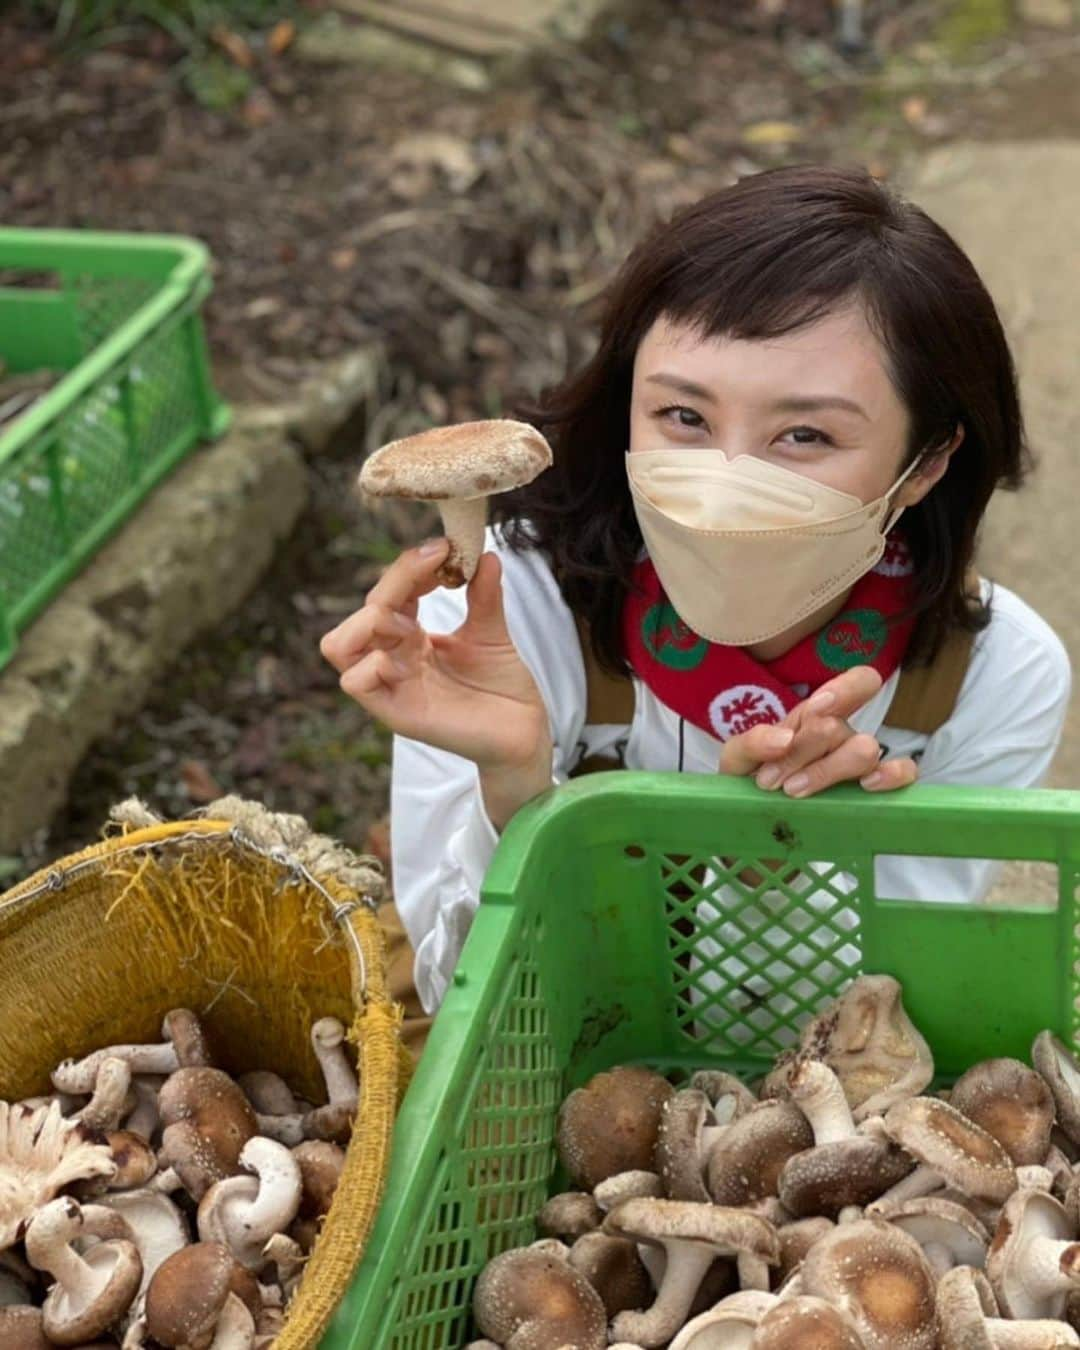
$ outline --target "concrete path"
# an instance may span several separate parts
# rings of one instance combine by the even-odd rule
[[[980,557],[984,571],[1021,595],[1054,627],[1068,647],[1074,668],[1075,691],[1065,739],[1052,773],[1051,786],[1080,788],[1080,390],[1080,141],[953,144],[929,154],[904,175],[901,187],[959,240],[979,269],[1002,312],[1019,370],[1029,440],[1039,459],[1039,469],[1020,494],[997,494],[988,519]]]

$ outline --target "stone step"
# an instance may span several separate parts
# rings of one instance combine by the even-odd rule
[[[336,0],[336,11],[369,20],[402,35],[423,40],[469,56],[487,58],[520,54],[536,44],[542,36],[528,26],[487,19],[481,13],[471,14],[469,0],[457,0],[452,4],[402,4],[394,0]]]

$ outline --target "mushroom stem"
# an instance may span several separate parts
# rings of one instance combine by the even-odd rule
[[[290,1147],[299,1146],[305,1139],[303,1124],[305,1118],[299,1114],[281,1115],[256,1113],[258,1134]]]
[[[100,1287],[90,1265],[71,1244],[82,1227],[82,1212],[74,1200],[60,1200],[40,1211],[28,1229],[25,1241],[28,1258],[35,1268],[46,1271],[77,1300],[91,1301]]]
[[[158,1100],[159,1089],[150,1077],[137,1077],[132,1080],[131,1087],[135,1097],[135,1105],[125,1121],[125,1129],[139,1135],[150,1142],[159,1123]]]
[[[90,1129],[102,1131],[114,1131],[118,1129],[123,1115],[132,1077],[130,1066],[126,1061],[116,1057],[108,1057],[102,1061],[97,1074],[91,1099],[76,1117]]]
[[[983,1324],[994,1350],[1062,1350],[1069,1346],[1080,1345],[1080,1339],[1067,1323],[1051,1319],[1015,1320],[988,1317]]]
[[[174,1046],[169,1042],[155,1044],[111,1046],[97,1050],[79,1061],[69,1059],[62,1062],[51,1074],[53,1084],[62,1093],[91,1093],[101,1064],[106,1058],[113,1057],[126,1060],[133,1074],[170,1074],[180,1067]]]
[[[439,575],[445,574],[449,578],[460,578],[467,582],[471,580],[482,552],[488,511],[487,496],[481,496],[473,499],[443,499],[436,502],[450,548],[446,558],[439,568]]]
[[[703,1166],[707,1163],[708,1158],[713,1149],[720,1141],[727,1131],[728,1127],[725,1123],[721,1125],[706,1126],[701,1130],[700,1143],[700,1155]]]
[[[740,1290],[770,1291],[770,1268],[765,1259],[751,1252],[740,1252],[737,1257],[737,1271]]]
[[[886,1206],[931,1194],[944,1186],[944,1179],[937,1171],[925,1164],[919,1164],[911,1173],[882,1194],[877,1200],[867,1207],[867,1212],[872,1215],[880,1213]]]
[[[611,1335],[614,1339],[635,1342],[646,1349],[666,1344],[682,1326],[703,1278],[716,1255],[715,1249],[707,1244],[674,1241],[666,1244],[667,1260],[656,1300],[646,1312],[621,1311],[611,1323]]]
[[[319,1061],[327,1089],[329,1105],[355,1104],[358,1096],[358,1081],[344,1049],[345,1027],[337,1018],[322,1018],[313,1025],[311,1034],[313,1048]]]
[[[823,1061],[805,1060],[796,1063],[789,1075],[788,1086],[792,1098],[809,1120],[817,1146],[850,1138],[856,1134],[855,1124],[841,1083],[836,1074]]]

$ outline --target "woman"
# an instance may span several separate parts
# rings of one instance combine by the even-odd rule
[[[1031,786],[1042,782],[1060,737],[1071,683],[1068,660],[1055,634],[1017,595],[971,576],[978,527],[995,487],[1017,488],[1027,468],[1014,370],[995,307],[970,262],[944,230],[861,171],[809,166],[764,172],[706,198],[655,230],[633,252],[610,288],[598,349],[588,365],[525,414],[552,442],[555,465],[528,487],[498,500],[486,554],[466,591],[435,588],[445,539],[406,552],[384,574],[361,609],[322,640],[344,690],[396,733],[391,813],[395,898],[416,952],[416,983],[425,1008],[438,1006],[467,934],[498,833],[521,806],[570,774],[583,757],[616,751],[629,768],[752,775],[761,790],[806,796],[845,781],[882,793],[914,782]],[[951,715],[931,734],[887,718],[902,670],[916,670],[968,634],[970,651]],[[898,858],[879,862],[878,892],[898,897],[972,901],[987,891],[993,868],[982,861]],[[623,724],[589,725],[579,624],[594,666],[633,678],[634,702]]]

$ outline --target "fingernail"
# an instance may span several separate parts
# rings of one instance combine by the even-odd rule
[[[411,633],[416,630],[418,625],[413,619],[406,615],[395,611],[392,616],[393,623],[402,633]]]
[[[805,774],[797,774],[787,780],[784,786],[785,792],[793,796],[801,795],[810,785],[809,777]]]
[[[781,750],[787,748],[794,738],[794,730],[790,728],[775,728],[766,733],[763,738],[766,748],[773,750]]]
[[[426,541],[420,546],[418,552],[421,557],[431,557],[444,551],[447,546],[447,539],[444,537]]]
[[[769,789],[775,786],[779,781],[781,774],[781,770],[776,766],[768,766],[760,771],[756,777],[756,782],[759,787],[763,789]]]
[[[884,779],[884,774],[879,771],[875,771],[866,777],[860,780],[861,786],[868,789],[871,789],[880,785]]]
[[[826,690],[822,690],[812,696],[808,701],[807,706],[810,711],[822,711],[832,706],[836,700],[836,694],[832,691]]]

